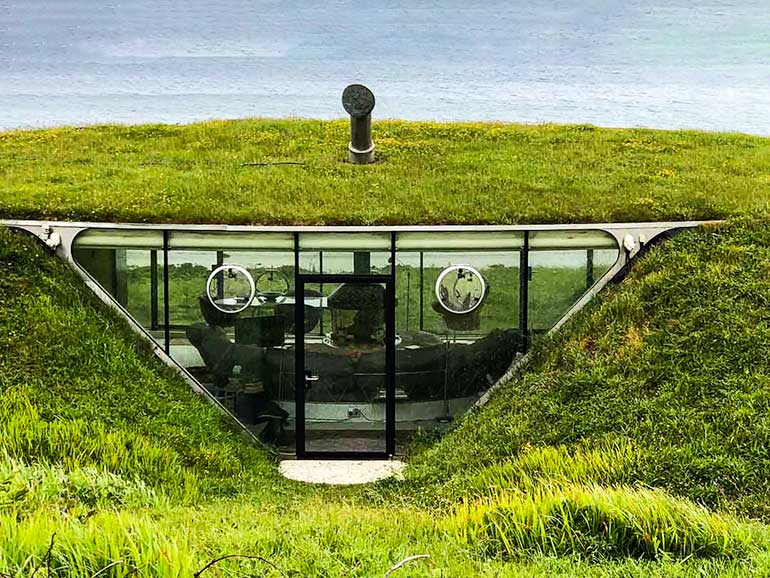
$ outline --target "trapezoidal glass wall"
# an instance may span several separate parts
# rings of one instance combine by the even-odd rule
[[[617,262],[618,250],[614,237],[600,230],[491,231],[374,231],[243,232],[91,228],[80,234],[74,242],[73,257],[149,335],[245,425],[264,438],[300,455],[390,455],[419,429],[443,428],[464,412],[507,371],[516,356],[527,351],[533,340],[550,328]]]

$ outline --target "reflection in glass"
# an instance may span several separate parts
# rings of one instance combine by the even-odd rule
[[[399,305],[406,292],[410,294],[409,325],[417,323],[421,330],[439,334],[446,333],[448,321],[450,330],[474,331],[480,335],[495,329],[503,329],[517,326],[519,314],[519,252],[515,250],[507,251],[496,251],[397,253]],[[466,318],[460,326],[453,324],[453,318],[439,302],[435,288],[442,270],[459,265],[472,265],[484,280],[485,287],[484,296],[471,318]],[[399,308],[401,316],[407,314],[406,308]]]
[[[170,355],[244,423],[267,440],[293,447],[296,387],[306,388],[305,376],[295,379],[296,339],[304,340],[307,367],[320,375],[307,394],[307,425],[312,431],[307,449],[383,450],[386,376],[385,354],[387,283],[341,283],[339,278],[326,278],[324,283],[304,283],[303,295],[296,296],[294,236],[286,232],[180,231],[90,229],[76,238],[72,256],[155,340],[168,347]],[[534,338],[547,331],[615,264],[619,254],[614,238],[602,231],[568,230],[428,232],[397,232],[395,263],[391,263],[391,233],[299,233],[299,274],[392,275],[396,307],[396,427],[400,442],[417,429],[441,427],[464,412],[507,371],[516,355],[526,351]],[[295,308],[302,307],[302,327],[295,327]]]
[[[158,341],[162,340],[163,311],[160,301],[162,294],[162,268],[158,261],[158,250],[140,249],[84,247],[76,244],[73,249],[73,255],[77,262],[123,307],[127,310],[134,320],[146,329]]]
[[[507,370],[517,352],[524,349],[526,342],[524,333],[519,327],[519,271],[521,239],[514,233],[505,237],[496,233],[489,237],[467,235],[463,238],[438,235],[409,239],[419,250],[400,250],[396,254],[397,322],[396,378],[397,391],[396,425],[398,438],[402,441],[417,429],[441,427],[466,411],[481,394]],[[444,307],[441,288],[454,297],[455,306]]]
[[[555,325],[574,303],[604,275],[616,261],[618,256],[617,250],[607,249],[575,249],[573,250],[532,250],[529,255],[530,276],[529,287],[529,327],[534,335],[542,334]]]
[[[238,313],[250,306],[256,294],[255,283],[250,273],[244,268],[237,265],[222,265],[213,270],[207,279],[206,290],[209,301],[216,309],[224,313]]]
[[[390,275],[390,253],[380,251],[376,252],[358,251],[339,252],[335,251],[302,251],[300,255],[300,268],[303,273],[314,274],[345,274],[368,275]]]
[[[385,306],[386,288],[384,283],[345,283],[336,286],[328,295],[324,304],[330,315],[331,321],[328,334],[321,336],[306,332],[304,339],[304,368],[312,380],[304,381],[305,393],[305,451],[385,452],[386,448],[385,433],[386,356],[385,351]],[[314,299],[316,291],[311,288],[306,288],[305,301]]]
[[[288,348],[292,338],[295,300],[292,286],[286,287],[279,281],[287,282],[294,279],[293,251],[279,250],[246,250],[237,247],[227,250],[169,250],[169,319],[172,330],[171,355],[242,421],[267,441],[284,444],[290,414],[276,387],[283,379],[280,369],[283,365],[290,367]],[[257,296],[257,278],[264,295]],[[234,245],[235,239],[229,236],[228,241]]]
[[[455,265],[442,271],[436,282],[436,296],[440,305],[450,313],[461,314],[468,314],[478,307],[486,295],[486,284],[481,274],[473,268],[467,265]]]

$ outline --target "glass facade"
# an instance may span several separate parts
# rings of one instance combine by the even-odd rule
[[[93,228],[77,236],[72,257],[159,344],[245,425],[267,440],[302,454],[337,454],[388,455],[419,428],[441,428],[463,413],[506,372],[517,355],[525,352],[536,337],[551,328],[616,262],[619,252],[613,236],[598,230],[403,232],[255,232],[112,229]]]

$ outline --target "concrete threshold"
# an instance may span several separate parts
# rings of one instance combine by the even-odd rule
[[[279,469],[282,475],[288,479],[308,483],[336,485],[350,485],[371,483],[380,480],[393,477],[399,479],[403,479],[403,471],[407,464],[399,460],[282,460]]]

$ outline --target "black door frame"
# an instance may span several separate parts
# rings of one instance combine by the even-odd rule
[[[382,275],[336,274],[304,274],[300,272],[299,259],[298,235],[295,234],[295,316],[294,320],[295,332],[295,441],[297,458],[354,459],[380,459],[393,457],[395,453],[395,428],[396,341],[395,254],[395,233],[391,234],[390,274]],[[300,328],[304,327],[304,306],[300,306],[304,298],[305,284],[331,283],[371,284],[376,283],[385,285],[385,389],[386,393],[385,406],[385,444],[386,448],[384,452],[333,452],[305,451],[305,352],[304,333]]]

